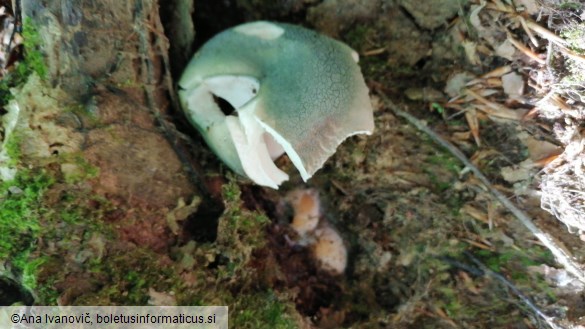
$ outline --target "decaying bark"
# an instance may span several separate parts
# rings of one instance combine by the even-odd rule
[[[94,192],[115,203],[120,210],[118,217],[124,217],[123,226],[134,225],[149,229],[129,230],[126,238],[139,245],[147,245],[159,250],[172,242],[164,231],[166,210],[174,208],[179,197],[193,197],[194,190],[180,161],[165,135],[169,128],[165,125],[162,118],[170,106],[173,98],[172,84],[167,56],[169,44],[160,21],[158,2],[153,0],[119,1],[76,1],[68,0],[44,2],[24,0],[22,4],[25,21],[35,25],[41,35],[41,50],[46,56],[49,74],[44,85],[45,92],[56,97],[53,108],[49,108],[36,129],[43,131],[43,125],[56,123],[63,132],[55,141],[47,134],[31,134],[46,139],[42,145],[52,148],[41,154],[49,155],[75,153],[99,169],[99,175],[89,182]],[[30,153],[29,161],[45,162]],[[22,98],[20,106],[27,107],[26,98]],[[39,144],[32,138],[27,144]]]

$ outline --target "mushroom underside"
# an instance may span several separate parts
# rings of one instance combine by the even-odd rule
[[[251,77],[235,76],[216,76],[204,80],[200,88],[205,88],[211,94],[228,102],[236,110],[232,115],[225,115],[225,123],[245,174],[257,184],[277,189],[282,182],[288,180],[289,176],[274,164],[274,160],[286,152],[292,158],[298,158],[296,152],[286,140],[254,115],[258,100],[257,95],[260,87],[257,79]],[[214,98],[207,97],[192,103],[205,108],[212,106],[218,108],[218,104],[203,104],[199,102],[208,102]],[[298,169],[299,164],[294,162]]]
[[[330,147],[336,148],[343,139],[358,133],[370,133],[371,129],[351,130],[348,134],[343,122],[337,127],[339,119],[328,120],[328,128],[315,132],[309,132],[303,137],[321,147],[311,147],[305,150],[303,156],[294,148],[306,144],[308,140],[287,140],[285,132],[278,131],[256,114],[261,113],[266,116],[267,110],[259,108],[263,105],[260,82],[255,77],[222,75],[203,79],[197,88],[191,90],[188,102],[191,114],[200,117],[200,127],[204,133],[210,135],[214,130],[222,132],[221,142],[209,141],[216,144],[214,150],[232,169],[241,171],[257,184],[277,189],[280,184],[289,179],[288,175],[274,164],[275,159],[286,153],[293,164],[299,171],[304,181],[308,180],[312,175],[333,152]],[[223,99],[236,110],[226,116],[217,103],[217,98]],[[274,121],[280,119],[267,116],[266,119]],[[307,122],[308,126],[315,126],[315,122]],[[194,108],[207,109],[200,112]],[[217,135],[207,138],[219,139]],[[310,159],[309,166],[304,162]],[[364,120],[349,120],[354,122],[358,122]],[[322,147],[323,142],[329,147]],[[277,111],[267,111],[271,113],[277,113]],[[216,119],[209,120],[210,116]],[[321,163],[315,166],[315,162]]]

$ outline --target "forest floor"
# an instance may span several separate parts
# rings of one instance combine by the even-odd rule
[[[122,304],[127,305],[230,305],[230,322],[236,328],[528,328],[585,327],[584,283],[557,262],[549,246],[501,203],[467,166],[393,110],[395,106],[411,114],[466,155],[500,193],[519,208],[577,264],[585,263],[580,223],[584,223],[580,124],[585,112],[585,7],[578,2],[549,0],[493,1],[428,0],[423,7],[411,0],[302,0],[281,2],[240,0],[195,2],[195,48],[221,30],[243,22],[261,19],[300,24],[347,43],[360,54],[360,64],[374,104],[375,130],[373,135],[350,137],[307,184],[303,182],[286,156],[277,162],[292,178],[277,191],[252,185],[223,166],[181,114],[172,109],[165,78],[171,71],[176,79],[187,58],[176,57],[170,62],[155,33],[147,36],[152,48],[147,49],[140,31],[126,36],[124,31],[137,29],[137,22],[128,22],[128,30],[109,22],[112,35],[87,36],[83,46],[103,47],[102,53],[124,54],[116,57],[85,56],[86,64],[57,73],[49,60],[49,75],[83,72],[92,78],[88,92],[77,98],[32,75],[15,93],[13,102],[27,118],[15,120],[23,132],[2,145],[14,159],[6,168],[18,168],[19,175],[3,184],[4,201],[0,211],[0,233],[16,237],[0,244],[0,296],[3,304],[22,303],[80,305]],[[342,275],[322,269],[313,248],[295,244],[290,194],[308,189],[317,194],[323,219],[340,234],[348,253],[348,265]],[[180,15],[163,5],[162,23],[149,14],[144,15],[149,31],[176,31],[171,20]],[[6,105],[3,122],[13,122],[14,105]],[[142,67],[145,54],[157,60]],[[30,220],[26,226],[11,220],[16,217]],[[143,6],[146,13],[159,14],[154,7]]]

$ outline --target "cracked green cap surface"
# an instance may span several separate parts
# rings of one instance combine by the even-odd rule
[[[284,181],[288,179],[288,175],[274,165],[273,160],[286,152],[306,182],[335,151],[338,145],[347,137],[357,134],[371,134],[374,128],[373,113],[366,86],[357,61],[357,53],[343,43],[298,26],[287,24],[260,21],[240,25],[222,32],[207,42],[195,55],[185,70],[179,82],[181,104],[189,120],[197,127],[212,150],[235,172],[247,176],[257,184],[276,188]],[[223,98],[235,108],[235,113],[225,116],[213,97]]]

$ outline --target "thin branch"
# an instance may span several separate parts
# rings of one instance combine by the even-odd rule
[[[556,329],[563,329],[554,322],[552,317],[550,317],[545,314],[531,301],[529,297],[523,294],[515,285],[500,274],[491,270],[469,252],[465,252],[466,256],[482,271],[487,275],[494,278],[507,287],[530,309],[539,317],[545,321],[551,328]]]
[[[509,31],[505,31],[507,32],[507,38],[510,42],[514,46],[519,50],[529,57],[537,62],[542,65],[546,63],[544,59],[540,58],[540,56],[534,52],[529,48],[523,44],[519,41],[515,39]]]
[[[555,242],[553,237],[543,231],[534,224],[528,215],[511,202],[508,198],[499,191],[493,187],[488,178],[458,149],[433,131],[421,121],[397,107],[382,91],[378,91],[378,94],[388,107],[398,116],[402,117],[418,129],[426,134],[437,143],[447,149],[450,153],[461,161],[485,186],[493,197],[509,210],[531,233],[541,241],[543,245],[549,249],[555,257],[558,262],[569,272],[578,278],[581,282],[585,283],[585,274],[580,266],[574,259],[570,252],[559,245]]]
[[[521,18],[521,21],[523,21],[527,28],[528,28],[539,34],[539,35],[553,43],[558,46],[563,53],[572,59],[580,62],[585,63],[585,56],[577,53],[568,48],[568,42],[554,33],[543,27],[538,24],[532,20],[528,19]]]
[[[477,267],[461,262],[456,259],[446,256],[441,256],[437,258],[453,267],[460,269],[476,276],[488,276],[497,280],[508,288],[530,309],[539,317],[543,319],[548,325],[554,329],[561,328],[554,322],[552,317],[549,317],[543,312],[531,301],[529,297],[525,295],[510,281],[500,274],[491,270],[484,264],[469,252],[463,252]]]

